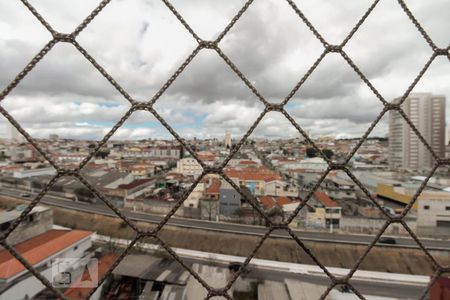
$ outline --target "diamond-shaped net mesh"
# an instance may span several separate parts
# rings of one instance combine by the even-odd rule
[[[1,105],[0,112],[51,165],[56,169],[57,173],[0,238],[0,244],[6,249],[46,286],[62,299],[68,299],[44,277],[11,246],[6,241],[9,235],[40,201],[57,181],[64,176],[74,176],[110,208],[131,228],[136,232],[136,237],[119,257],[100,281],[98,287],[141,238],[150,237],[156,239],[165,251],[183,266],[208,291],[207,300],[218,295],[231,300],[228,291],[244,269],[243,267],[236,273],[225,287],[219,289],[211,287],[170,248],[158,235],[161,230],[206,174],[218,174],[240,193],[268,224],[268,229],[244,263],[244,267],[248,265],[260,247],[275,229],[285,230],[292,238],[323,271],[330,279],[332,283],[320,299],[325,299],[330,291],[338,285],[347,285],[359,298],[364,299],[360,292],[352,286],[349,281],[388,226],[393,223],[401,224],[433,263],[436,273],[435,279],[438,275],[450,271],[436,262],[417,236],[403,219],[411,209],[438,167],[450,165],[450,161],[438,156],[400,106],[409,95],[436,57],[445,56],[450,60],[450,46],[446,48],[438,48],[403,0],[398,0],[399,7],[408,17],[432,51],[431,56],[395,105],[384,98],[345,51],[344,47],[357,31],[378,4],[379,0],[374,1],[340,44],[329,44],[293,0],[286,0],[301,22],[305,24],[323,46],[323,52],[311,66],[280,104],[269,103],[265,98],[221,49],[220,43],[230,30],[254,1],[248,0],[232,19],[214,41],[203,40],[190,26],[169,0],[161,0],[198,43],[197,47],[192,52],[152,98],[145,102],[138,102],[78,43],[77,37],[90,23],[112,0],[104,0],[69,34],[58,33],[27,0],[20,0],[24,5],[51,34],[52,38],[0,94],[0,102],[6,98],[38,63],[48,54],[57,43],[67,43],[73,45],[92,65],[132,105],[128,111],[103,138],[92,152],[75,169],[67,169],[59,166]],[[203,168],[203,172],[156,228],[148,231],[140,229],[83,177],[80,171],[135,111],[146,111],[154,116],[193,157]],[[190,63],[198,53],[206,49],[214,50],[259,100],[265,105],[265,109],[219,167],[211,167],[206,165],[172,127],[154,110],[154,105]],[[239,186],[225,174],[224,168],[230,160],[240,149],[265,115],[272,111],[280,112],[317,151],[328,164],[328,168],[288,220],[281,223],[274,223],[262,210],[254,197],[243,193]],[[333,162],[327,157],[302,128],[284,108],[325,57],[331,53],[338,53],[384,106],[382,110],[344,161],[338,164]],[[384,214],[387,221],[347,276],[338,278],[331,274],[323,264],[317,259],[303,242],[288,226],[293,219],[306,204],[331,170],[343,170]],[[400,216],[392,216],[385,211],[364,186],[352,173],[348,165],[350,160],[384,115],[393,110],[398,111],[435,159],[435,165]],[[425,298],[434,280],[432,280],[421,298]],[[96,290],[91,289],[88,299]]]

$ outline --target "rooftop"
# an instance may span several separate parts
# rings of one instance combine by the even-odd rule
[[[143,179],[139,179],[135,180],[128,184],[122,184],[118,186],[119,189],[123,189],[127,190],[135,188],[141,185],[155,180],[150,178],[145,178]]]
[[[47,232],[25,241],[14,246],[17,252],[23,256],[31,265],[35,265],[41,262],[55,254],[67,248],[91,235],[93,232],[77,230],[51,230]],[[26,270],[26,268],[14,257],[5,249],[0,252],[0,280],[6,280]]]
[[[287,197],[285,196],[263,196],[259,198],[261,203],[265,208],[269,209],[277,205],[280,206],[281,206],[292,203],[293,201]]]
[[[320,191],[316,191],[315,193],[314,191],[314,197],[326,207],[340,207],[337,202],[333,200],[325,193]]]
[[[16,207],[16,209],[8,211],[2,210],[4,211],[0,211],[0,224],[4,224],[4,223],[12,221],[16,219],[21,215],[22,211],[19,207]],[[29,214],[30,215],[34,213],[45,211],[50,209],[50,208],[43,206],[38,206],[34,207]]]

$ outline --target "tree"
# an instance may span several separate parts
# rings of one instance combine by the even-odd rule
[[[95,157],[98,158],[100,157],[104,159],[110,154],[110,151],[106,149],[100,149],[99,151],[95,153]]]
[[[334,156],[334,152],[330,149],[325,149],[322,151],[325,156],[329,159],[330,159]]]
[[[308,147],[306,150],[306,154],[308,158],[310,158],[317,157],[318,153],[318,151],[314,148],[312,147]]]

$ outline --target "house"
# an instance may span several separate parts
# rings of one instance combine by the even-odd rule
[[[210,184],[206,190],[205,195],[205,197],[210,199],[219,200],[220,190],[222,184],[221,180],[220,180],[216,178],[212,178]]]
[[[264,167],[249,167],[245,168],[225,168],[225,174],[232,179],[236,179],[239,183],[240,186],[245,186],[250,190],[252,194],[257,195],[265,195],[265,191],[266,183],[275,180],[280,180],[281,176],[276,172]]]
[[[324,192],[320,191],[316,191],[308,202],[309,210],[307,216],[307,225],[312,227],[327,228],[339,228],[342,215],[342,208],[337,202],[333,200]]]
[[[266,182],[265,183],[265,195],[276,196],[298,197],[299,193],[299,192],[298,188],[282,180],[271,180]]]
[[[355,186],[357,185],[351,181],[338,178],[334,176],[329,177],[325,178],[321,185],[321,188],[326,191],[327,194],[333,199],[342,199],[355,200],[357,199]]]
[[[57,259],[64,258],[68,258],[73,259],[74,263],[85,255],[85,254],[92,246],[91,238],[93,233],[88,231],[76,230],[54,230],[54,229],[38,235],[19,243],[14,246],[15,250],[36,269],[39,270],[41,275],[51,282],[53,282],[52,265]],[[28,299],[33,297],[46,287],[13,256],[5,249],[0,251],[0,300],[21,299]],[[57,267],[59,272],[63,272],[72,266],[70,265],[62,265]]]

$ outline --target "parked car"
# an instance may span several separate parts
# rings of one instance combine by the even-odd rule
[[[389,244],[395,244],[397,243],[395,239],[391,237],[380,237],[380,240],[379,238],[378,243]]]
[[[29,193],[21,193],[20,196],[21,197],[27,198],[31,196],[30,195]]]

